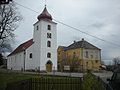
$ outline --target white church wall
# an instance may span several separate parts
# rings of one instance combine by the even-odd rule
[[[57,44],[56,46],[57,42],[56,29],[56,24],[54,23],[50,23],[46,21],[41,21],[42,26],[41,29],[41,43],[42,41],[41,46],[41,50],[40,54],[41,52],[41,57],[40,62],[41,70],[46,70],[46,66],[45,66],[48,60],[52,61],[53,65],[53,66],[57,67]],[[49,39],[47,38],[47,34],[49,31],[52,35],[53,36]],[[51,41],[51,47],[47,47],[47,42],[48,40]],[[47,53],[50,52],[51,54],[51,58],[47,58]],[[47,26],[50,25],[51,26],[51,30],[47,30]]]
[[[25,70],[35,69],[35,66],[33,56],[34,58],[33,51],[33,45],[30,46],[30,47],[26,49],[26,53],[25,64]],[[32,56],[29,55],[32,54]]]
[[[34,42],[33,47],[33,55],[34,65],[35,67],[33,68],[38,69],[40,68],[40,56],[41,58],[40,54],[41,56],[40,51],[41,47],[40,49],[41,45],[41,22],[38,22],[34,24],[34,28],[33,39]],[[38,31],[37,29],[38,26]]]
[[[24,52],[19,52],[21,53],[17,53],[11,56],[8,56],[7,67],[9,69],[16,70],[20,70],[24,68],[23,64],[24,62],[23,63],[24,58],[23,60],[24,54]]]

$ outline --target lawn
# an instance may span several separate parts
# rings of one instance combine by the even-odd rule
[[[8,71],[10,72],[6,71],[1,71],[0,69],[0,90],[5,90],[5,89],[7,85],[7,83],[8,83],[16,82],[24,80],[29,79],[31,78],[32,82],[32,87],[30,88],[37,88],[34,90],[38,90],[39,86],[41,89],[42,90],[50,90],[47,88],[51,88],[51,87],[53,84],[55,89],[56,88],[58,90],[67,90],[69,87],[69,90],[74,90],[70,87],[76,88],[79,88],[80,90],[81,84],[80,86],[81,81],[80,78],[67,77],[51,76],[42,75],[34,74],[24,74],[19,72],[19,73]]]
[[[31,75],[19,73],[9,71],[9,72],[5,70],[0,70],[0,90],[4,90],[6,86],[7,83],[15,82],[27,79],[34,77],[35,77],[35,75]]]
[[[37,74],[24,74],[20,72],[18,72],[20,73],[11,71],[7,72],[9,71],[0,70],[0,90],[5,90],[5,89],[7,85],[7,83],[11,83],[14,82],[17,86],[17,82],[20,81],[24,80],[29,79],[31,84],[30,83],[31,87],[30,85],[31,90],[54,90],[52,89],[59,90],[105,90],[105,88],[103,86],[102,82],[95,77],[97,76],[95,76],[90,73],[89,73],[85,75],[84,76],[83,82],[82,80],[81,82],[81,78],[68,77],[52,76],[43,75]],[[25,89],[20,89],[21,90],[27,90]],[[14,87],[18,87],[18,88],[20,87],[16,86]],[[18,90],[18,89],[14,89],[14,90]],[[25,85],[24,83],[23,85]]]

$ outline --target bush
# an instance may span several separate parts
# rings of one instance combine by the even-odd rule
[[[82,86],[82,90],[105,90],[105,89],[102,84],[98,79],[98,78],[91,73],[90,72],[88,73],[85,75],[84,74]]]

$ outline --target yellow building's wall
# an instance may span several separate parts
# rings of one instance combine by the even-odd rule
[[[73,49],[65,51],[65,52],[67,59],[73,59],[74,57],[74,56],[78,58],[79,60],[81,57],[81,53],[80,48],[76,49]]]
[[[58,62],[61,62],[65,56],[65,53],[63,49],[62,48],[58,48],[57,53]]]
[[[101,65],[100,50],[96,50],[86,49],[76,48],[78,49],[72,49],[64,51],[63,50],[59,48],[58,51],[58,63],[60,63],[63,59],[64,58],[66,62],[65,64],[70,65],[76,67],[74,68],[78,67],[78,63],[79,65],[82,69],[83,70],[89,70],[87,69],[92,70],[98,71],[99,70]],[[85,52],[88,51],[88,57],[86,57]],[[75,64],[75,65],[72,64],[76,63]],[[76,64],[77,62],[77,66]]]
[[[98,71],[99,70],[101,65],[101,61],[99,60],[84,60],[84,70],[89,70]]]

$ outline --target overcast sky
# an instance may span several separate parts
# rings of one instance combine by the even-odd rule
[[[114,44],[110,44],[99,40],[70,28],[60,24],[59,22],[57,25],[57,44],[58,46],[61,45],[67,46],[71,44],[74,40],[78,41],[82,39],[83,38],[87,41],[95,45],[101,49],[102,49],[102,60],[106,60],[106,62],[107,62],[115,57],[116,57],[120,56],[120,5],[120,0],[47,0],[47,8],[52,17],[57,20],[67,24],[73,27],[80,29],[80,30],[90,34],[98,37],[107,41],[114,43]],[[15,47],[24,42],[27,40],[31,39],[33,36],[33,25],[37,20],[37,16],[41,13],[44,8],[45,2],[45,0],[13,0],[16,2],[24,6],[32,9],[35,11],[40,12],[38,13],[34,12],[23,7],[18,5],[17,6],[19,9],[19,11],[22,15],[24,19],[23,19],[18,28],[15,32],[16,36],[16,42]],[[113,45],[116,44],[119,45],[119,46]]]

